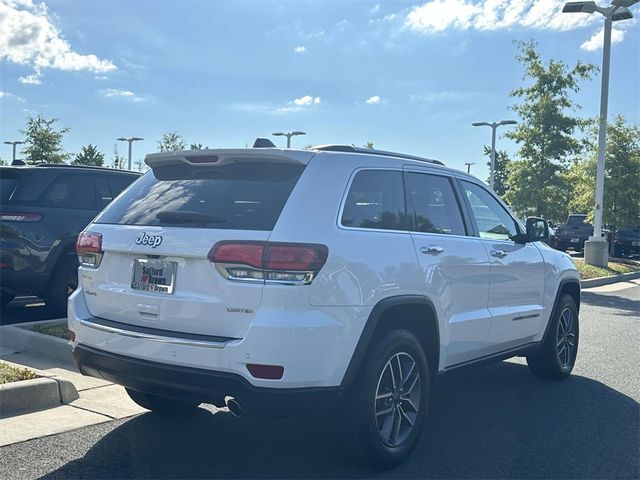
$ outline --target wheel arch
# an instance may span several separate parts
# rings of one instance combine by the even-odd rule
[[[371,311],[341,383],[341,387],[351,387],[361,367],[369,348],[383,335],[393,328],[404,328],[415,334],[422,345],[428,360],[431,371],[435,373],[439,369],[440,339],[439,325],[435,306],[427,297],[419,295],[401,295],[383,299],[378,302]]]
[[[553,317],[557,312],[561,299],[564,294],[567,294],[571,296],[575,302],[578,312],[580,311],[581,291],[580,282],[578,278],[567,278],[560,281],[557,289],[553,307],[549,316],[543,337],[543,342],[546,337]]]

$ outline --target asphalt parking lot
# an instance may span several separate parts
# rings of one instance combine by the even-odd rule
[[[237,418],[204,405],[192,416],[169,418],[150,413],[0,448],[0,469],[3,478],[288,478],[636,478],[640,477],[640,347],[640,280],[621,288],[603,287],[583,292],[580,353],[574,374],[564,382],[541,381],[532,376],[520,359],[443,375],[436,380],[427,429],[410,460],[395,470],[381,473],[362,470],[343,455],[328,421],[319,420],[258,420],[247,417]]]

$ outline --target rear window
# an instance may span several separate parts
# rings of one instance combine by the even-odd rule
[[[19,183],[20,179],[20,172],[16,171],[17,170],[0,169],[0,201],[3,203],[7,203],[12,197]]]
[[[280,163],[251,161],[219,166],[203,166],[175,165],[159,167],[148,172],[113,202],[96,218],[95,223],[134,225],[251,230],[272,230],[284,206],[305,166]]]
[[[568,218],[567,224],[570,226],[583,226],[586,219],[586,215],[570,215]]]

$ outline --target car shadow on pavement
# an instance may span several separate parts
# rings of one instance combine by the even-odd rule
[[[166,417],[149,413],[128,420],[104,436],[81,458],[70,462],[42,478],[409,478],[636,478],[640,469],[639,453],[639,403],[597,381],[574,375],[564,382],[542,381],[530,375],[526,366],[508,361],[487,367],[476,367],[437,378],[426,428],[414,453],[405,463],[392,471],[376,472],[361,468],[343,454],[327,421],[236,418],[227,413],[212,413],[204,408],[187,417]]]
[[[633,299],[615,295],[610,292],[606,293],[599,293],[587,291],[582,291],[581,296],[581,302],[590,306],[609,308],[612,315],[631,316],[640,318],[640,299]]]

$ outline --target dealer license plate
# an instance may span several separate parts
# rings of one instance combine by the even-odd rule
[[[137,290],[169,294],[173,293],[175,281],[177,263],[170,261],[164,261],[145,259],[136,259],[134,262],[132,283],[131,288]]]
[[[579,243],[579,238],[571,238],[571,243]]]

